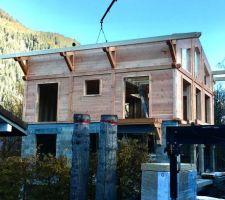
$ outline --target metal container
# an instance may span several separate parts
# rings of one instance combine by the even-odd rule
[[[142,177],[141,196],[141,200],[170,200],[170,168],[169,163],[146,163],[142,164]],[[196,200],[196,194],[197,188],[196,179],[197,177],[196,166],[192,164],[181,164],[180,171],[178,175],[178,200]]]

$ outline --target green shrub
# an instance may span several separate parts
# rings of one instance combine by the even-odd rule
[[[140,194],[141,188],[141,163],[147,162],[148,160],[148,150],[147,145],[143,144],[143,142],[141,142],[135,139],[122,139],[119,143],[119,149],[117,155],[118,159],[117,164],[118,186],[118,198],[121,199],[133,199],[137,198]]]
[[[38,158],[30,158],[22,159],[18,157],[10,157],[0,161],[0,185],[1,183],[0,192],[0,199],[7,200],[15,200],[19,199],[28,200],[38,200],[42,199],[49,200],[69,200],[69,168],[66,159],[62,158],[57,159],[52,157],[47,157],[40,161]]]
[[[15,200],[19,199],[24,200],[69,200],[70,167],[68,165],[68,161],[64,158],[56,158],[47,156],[42,159],[38,157],[25,158],[15,157],[4,158],[0,160],[0,200]],[[118,186],[118,199],[134,199],[140,194],[141,182],[141,163],[147,162],[148,154],[147,146],[135,139],[124,139],[119,142],[119,149],[117,155],[117,164]],[[89,200],[95,199],[95,180],[97,164],[97,155],[93,153],[90,155],[89,188]]]

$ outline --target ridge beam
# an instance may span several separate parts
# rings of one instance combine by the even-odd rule
[[[15,57],[14,60],[18,62],[25,76],[26,78],[28,74],[29,65],[28,60],[29,62],[29,57]]]
[[[60,54],[64,59],[70,71],[74,71],[75,69],[75,52],[60,52]]]
[[[107,54],[108,59],[113,70],[114,69],[116,68],[116,48],[114,47],[103,47],[103,51]]]
[[[177,64],[176,55],[176,50],[174,45],[174,41],[172,40],[167,40],[167,42],[166,42],[169,47],[170,52],[172,60],[172,67],[175,68],[179,68],[182,66],[179,64]]]

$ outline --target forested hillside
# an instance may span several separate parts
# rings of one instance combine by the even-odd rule
[[[72,46],[73,41],[74,43],[79,44],[78,42],[66,37],[56,33],[40,32],[36,32],[22,25],[21,23],[14,19],[7,13],[0,9],[0,54],[4,54],[11,53],[28,51],[45,49]],[[21,104],[22,100],[23,88],[22,72],[19,66],[15,61],[11,60],[0,60],[0,105],[20,116],[21,114]]]

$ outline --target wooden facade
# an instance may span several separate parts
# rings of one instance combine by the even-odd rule
[[[131,80],[130,84],[136,81],[140,81],[145,77],[145,84],[149,85],[145,91],[145,101],[147,101],[147,118],[155,118],[163,120],[177,120],[181,123],[186,123],[195,122],[199,124],[214,124],[213,97],[213,84],[212,73],[199,39],[201,33],[188,33],[134,40],[93,45],[87,46],[79,46],[62,49],[48,50],[1,56],[1,58],[13,58],[18,61],[24,71],[25,91],[23,118],[25,122],[31,123],[44,122],[39,120],[40,110],[40,85],[57,83],[56,119],[51,121],[62,122],[72,122],[74,113],[79,113],[90,114],[92,121],[98,121],[101,114],[114,114],[118,115],[119,119],[125,119],[130,112],[141,112],[134,109],[142,109],[139,102],[135,104],[131,107],[131,101],[136,98],[140,99],[140,95],[130,92],[130,100],[127,96],[126,80]],[[132,118],[143,118],[142,114],[134,114]],[[127,115],[126,105],[130,109]],[[52,102],[55,100],[48,100]]]

